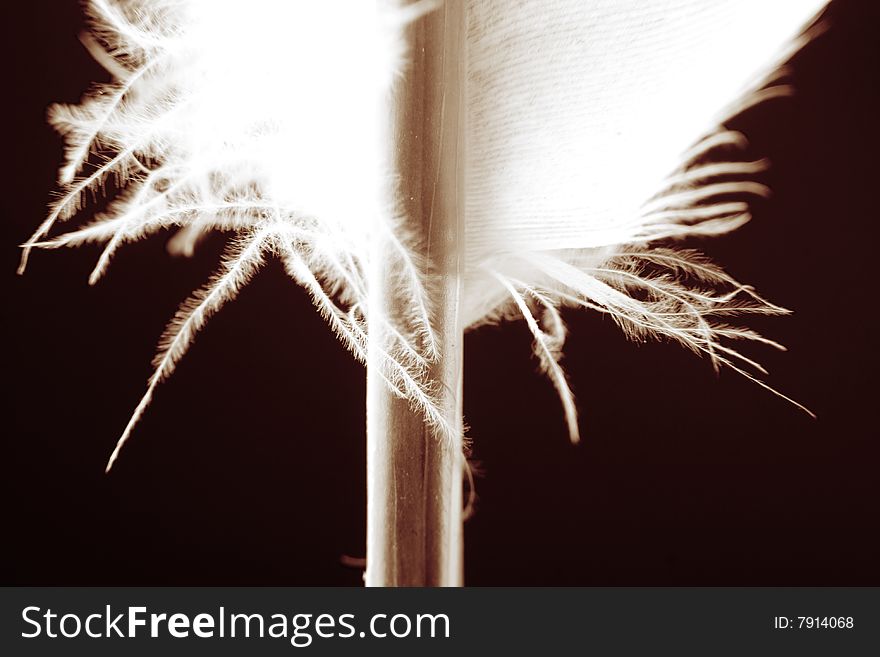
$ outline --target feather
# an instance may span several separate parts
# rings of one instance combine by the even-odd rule
[[[65,160],[58,174],[62,193],[22,251],[22,272],[32,249],[105,244],[89,282],[98,282],[123,246],[170,228],[178,231],[167,247],[172,253],[191,254],[202,236],[216,230],[235,235],[217,276],[183,305],[165,333],[147,390],[107,464],[111,466],[161,381],[168,377],[204,323],[248,281],[266,257],[278,257],[293,280],[304,287],[341,341],[361,360],[366,360],[368,319],[388,329],[389,343],[378,357],[386,383],[446,433],[429,367],[439,356],[418,249],[386,191],[395,187],[381,145],[380,117],[396,77],[407,65],[403,27],[437,6],[436,2],[328,0],[292,3],[263,0],[90,0],[91,33],[82,41],[114,81],[93,87],[78,105],[54,105],[48,118],[66,141]],[[723,234],[749,221],[749,201],[768,192],[756,178],[768,163],[743,158],[744,136],[723,127],[723,120],[753,105],[788,94],[779,66],[806,41],[798,32],[825,2],[818,0],[768,4],[758,0],[567,0],[508,2],[469,0],[465,281],[461,312],[468,328],[522,316],[533,335],[536,356],[561,397],[572,440],[578,439],[576,403],[560,362],[566,330],[558,309],[570,305],[611,315],[631,339],[666,338],[760,383],[761,366],[727,345],[733,339],[779,346],[752,331],[721,320],[741,315],[787,313],[691,249],[673,249],[669,241]],[[385,239],[412,309],[401,319],[369,314],[370,244]],[[119,190],[90,224],[58,233],[55,225],[71,220],[112,177]]]
[[[819,0],[780,3],[677,0],[508,2],[491,0],[469,4],[467,188],[465,323],[470,326],[523,316],[535,338],[535,356],[559,392],[573,441],[579,436],[572,422],[574,399],[558,365],[562,336],[550,348],[526,301],[530,298],[546,307],[575,306],[610,314],[631,339],[666,338],[708,357],[715,368],[727,366],[753,380],[763,369],[721,341],[744,340],[768,342],[752,331],[719,322],[719,316],[786,313],[692,251],[672,251],[664,243],[685,238],[715,236],[734,230],[749,220],[749,201],[770,191],[755,178],[768,163],[743,159],[744,136],[723,128],[723,121],[756,104],[791,94],[780,67],[809,37],[797,35],[825,3]]]

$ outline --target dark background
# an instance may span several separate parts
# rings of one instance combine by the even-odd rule
[[[829,10],[831,29],[795,59],[796,98],[772,102],[734,122],[749,135],[755,156],[769,156],[775,166],[764,178],[776,193],[755,205],[753,222],[730,236],[698,245],[736,276],[796,313],[791,317],[749,323],[790,347],[788,354],[760,351],[773,385],[817,412],[816,421],[729,371],[716,378],[708,363],[670,344],[631,345],[607,319],[585,313],[568,313],[571,334],[565,360],[581,410],[585,440],[577,447],[569,445],[555,393],[530,356],[530,337],[523,323],[479,330],[466,338],[465,410],[481,471],[477,515],[466,524],[466,582],[472,585],[878,585],[880,544],[875,341],[878,124],[880,97],[876,2],[836,1]],[[15,277],[18,249],[44,215],[61,155],[61,143],[43,120],[50,101],[75,102],[90,81],[106,78],[75,38],[82,26],[77,2],[20,3],[4,23],[6,136],[2,234],[5,421],[2,448],[2,584],[30,585],[359,584],[360,570],[340,564],[340,555],[363,556],[365,527],[364,372],[334,339],[303,293],[273,262],[210,323],[157,397],[110,476],[102,474],[105,461],[143,390],[156,340],[179,303],[205,281],[217,262],[223,240],[212,240],[191,260],[170,258],[160,238],[125,247],[105,280],[92,289],[86,283],[98,247],[35,254],[26,277]]]

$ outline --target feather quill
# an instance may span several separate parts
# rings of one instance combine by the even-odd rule
[[[368,318],[391,330],[382,375],[396,393],[410,400],[441,433],[450,431],[439,412],[428,366],[438,355],[417,248],[384,191],[392,187],[381,150],[380,112],[407,57],[401,29],[438,4],[337,0],[285,3],[268,0],[90,0],[91,33],[83,43],[115,79],[89,91],[78,106],[55,105],[48,118],[66,141],[65,159],[58,176],[63,193],[23,249],[21,272],[33,248],[105,244],[89,282],[98,282],[124,245],[170,228],[178,231],[168,246],[173,253],[191,254],[201,236],[216,230],[234,235],[218,274],[180,308],[162,338],[148,388],[108,462],[109,470],[161,381],[168,377],[208,318],[235,295],[268,257],[279,257],[291,278],[306,289],[333,330],[358,359],[366,360]],[[469,0],[465,289],[462,310],[466,327],[523,317],[534,338],[535,354],[560,395],[572,440],[579,438],[575,400],[560,362],[566,332],[559,309],[567,305],[609,314],[631,339],[666,338],[709,358],[714,368],[729,367],[762,385],[762,368],[729,345],[738,339],[781,346],[729,321],[739,315],[787,313],[692,250],[672,247],[675,240],[724,234],[749,220],[749,201],[768,192],[756,179],[768,164],[741,157],[745,137],[722,126],[726,119],[759,102],[788,94],[779,66],[809,38],[798,33],[825,3],[805,0],[769,4],[760,0],[563,0],[511,2]],[[393,246],[387,256],[399,262],[399,286],[413,302],[404,319],[370,315],[368,285],[370,243],[381,238]],[[71,220],[112,177],[120,190],[90,224],[57,234],[56,225]]]

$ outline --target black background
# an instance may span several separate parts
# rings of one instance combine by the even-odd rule
[[[831,5],[831,29],[795,59],[796,98],[769,103],[733,123],[749,135],[754,154],[774,161],[765,179],[776,194],[754,206],[754,220],[735,234],[698,246],[795,315],[750,324],[789,346],[788,354],[759,353],[773,374],[769,382],[817,412],[815,421],[730,371],[716,378],[707,362],[668,344],[631,345],[607,319],[584,313],[567,313],[571,332],[565,359],[583,419],[584,443],[569,445],[555,393],[530,356],[530,336],[522,323],[478,330],[466,339],[465,410],[481,471],[477,515],[466,524],[466,582],[472,585],[880,585],[875,371],[877,172],[880,96],[876,2],[848,0]],[[340,555],[363,556],[365,527],[364,372],[333,338],[305,295],[273,262],[210,323],[156,399],[110,476],[103,475],[104,463],[144,388],[155,342],[178,304],[209,277],[223,244],[213,239],[191,260],[170,258],[160,237],[124,248],[99,286],[86,285],[98,248],[35,254],[25,277],[15,277],[18,248],[45,214],[62,146],[43,118],[50,101],[75,102],[91,80],[107,79],[76,39],[83,23],[77,2],[16,3],[4,25],[7,75],[2,236],[5,418],[2,449],[2,584],[238,585],[359,584],[361,572],[340,564]]]

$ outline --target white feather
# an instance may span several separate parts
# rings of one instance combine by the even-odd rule
[[[694,0],[570,0],[528,1],[469,0],[465,295],[462,310],[468,327],[522,315],[534,336],[536,355],[560,394],[573,439],[577,438],[576,405],[559,360],[566,332],[557,307],[571,305],[609,313],[632,338],[666,337],[750,377],[744,367],[761,368],[721,342],[725,339],[748,339],[775,345],[749,330],[725,324],[720,319],[748,312],[785,313],[695,253],[654,245],[657,241],[727,233],[749,219],[748,199],[767,190],[752,178],[767,165],[736,156],[744,137],[715,126],[746,106],[788,93],[774,71],[804,41],[794,38],[824,1]],[[115,450],[108,468],[152,397],[210,315],[236,294],[268,255],[279,257],[292,278],[307,289],[335,332],[357,357],[365,360],[370,243],[381,229],[404,273],[398,284],[413,301],[407,325],[394,327],[388,317],[369,318],[389,327],[393,345],[381,357],[384,379],[443,431],[427,367],[438,355],[429,320],[431,309],[405,226],[391,211],[397,200],[382,197],[390,175],[380,155],[380,114],[396,75],[407,65],[402,27],[437,4],[345,0],[279,2],[272,0],[91,0],[92,34],[83,43],[116,80],[92,90],[78,106],[54,106],[49,119],[66,139],[66,160],[58,176],[64,192],[24,249],[22,270],[32,248],[105,243],[90,282],[101,278],[120,247],[170,227],[179,229],[168,250],[190,254],[200,236],[217,229],[238,235],[216,279],[183,306],[164,336],[147,391]],[[56,223],[70,220],[111,175],[122,189],[91,224],[49,238]]]

